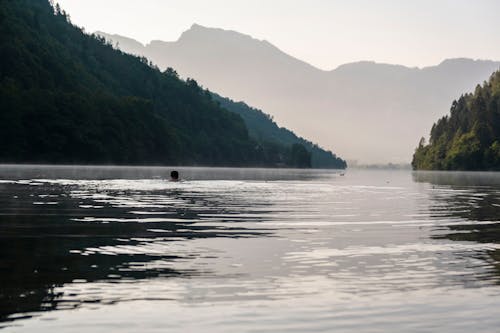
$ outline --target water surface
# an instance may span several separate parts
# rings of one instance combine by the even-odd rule
[[[201,332],[495,332],[500,328],[498,309],[500,305],[500,175],[496,173],[462,173],[350,170],[343,176],[337,171],[314,170],[194,168],[179,168],[184,181],[173,183],[165,180],[170,168],[2,166],[0,172],[0,325],[5,332],[157,332],[174,331]]]

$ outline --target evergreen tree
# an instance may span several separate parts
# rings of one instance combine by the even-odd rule
[[[430,135],[430,141],[427,146],[422,139],[413,156],[412,165],[414,169],[439,170],[500,170],[500,72],[495,72],[490,79],[481,86],[477,86],[474,93],[464,95],[452,104],[450,115],[440,119],[433,125]]]

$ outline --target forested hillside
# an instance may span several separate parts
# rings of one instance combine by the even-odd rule
[[[443,117],[434,124],[431,130],[429,145],[422,139],[414,154],[412,164],[414,169],[459,170],[500,170],[500,72],[495,72],[483,86],[477,86],[475,92],[461,96],[458,100],[453,102],[450,115]]]
[[[0,122],[0,162],[94,163],[143,164],[181,164],[252,166],[260,165],[273,166],[280,165],[309,167],[311,162],[293,162],[291,146],[267,150],[250,137],[241,117],[220,107],[208,91],[204,90],[193,80],[182,81],[171,68],[162,72],[145,59],[127,54],[115,49],[101,37],[86,34],[79,28],[71,24],[68,17],[58,6],[54,7],[46,0],[1,0],[0,5]]]
[[[346,168],[346,162],[331,152],[323,149],[317,145],[298,136],[293,132],[285,128],[279,126],[273,121],[272,117],[257,109],[253,108],[242,102],[235,102],[227,98],[224,98],[216,94],[213,94],[215,100],[219,102],[221,106],[240,115],[246,123],[251,137],[264,146],[280,145],[284,147],[288,147],[293,145],[298,144],[306,148],[311,154],[311,164],[313,168],[337,168],[341,169]]]

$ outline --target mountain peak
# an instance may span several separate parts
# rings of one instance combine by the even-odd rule
[[[205,40],[210,41],[227,40],[243,42],[246,41],[252,41],[261,42],[260,40],[256,39],[249,35],[244,34],[233,30],[228,30],[220,28],[207,27],[196,23],[193,23],[190,28],[182,33],[177,42],[186,41],[196,41]]]
[[[469,65],[481,63],[489,64],[494,63],[494,61],[488,60],[479,59],[463,58],[449,58],[444,60],[437,66],[454,66]]]
[[[196,23],[193,23],[190,28],[189,30],[198,30],[209,29],[209,28]]]
[[[414,70],[414,68],[407,67],[402,65],[382,63],[380,63],[373,61],[359,61],[357,62],[347,63],[339,66],[335,69],[329,72],[342,73],[348,73],[350,74],[355,73],[374,74],[377,72],[382,73],[395,72],[393,71],[402,72],[406,72]]]

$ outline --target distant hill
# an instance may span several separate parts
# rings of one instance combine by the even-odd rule
[[[242,102],[235,102],[227,98],[224,98],[216,94],[213,94],[215,100],[224,108],[240,115],[243,119],[248,127],[250,136],[256,140],[261,144],[265,146],[280,145],[285,147],[289,147],[295,144],[299,144],[305,147],[311,154],[311,166],[314,168],[332,168],[343,169],[347,167],[346,162],[331,152],[323,149],[317,145],[298,136],[294,133],[286,128],[280,127],[273,121],[272,117],[264,113],[260,110],[251,107]]]
[[[99,34],[116,43],[124,51],[146,56],[161,68],[174,67],[182,77],[194,77],[203,85],[235,100],[241,100],[272,115],[278,123],[348,159],[356,160],[360,163],[406,163],[410,161],[414,144],[438,117],[442,116],[452,100],[461,93],[473,90],[476,84],[483,82],[496,70],[500,68],[500,62],[465,59],[448,59],[436,66],[416,68],[370,62],[359,62],[343,65],[331,71],[320,70],[283,52],[270,43],[237,32],[205,27],[195,24],[174,42],[153,41],[146,45],[115,35]]]
[[[207,90],[202,89],[193,79],[182,81],[172,69],[162,72],[143,57],[132,56],[115,49],[100,37],[85,34],[70,23],[68,17],[59,7],[53,8],[47,0],[5,0],[0,3],[0,130],[0,162],[158,164],[217,165],[240,166],[278,166],[311,167],[311,154],[301,143],[286,145],[274,141],[265,146],[249,136],[247,127],[240,116],[221,107]]]
[[[477,86],[474,92],[463,95],[457,100],[453,102],[450,114],[440,119],[432,126],[429,144],[425,145],[426,140],[422,139],[414,155],[412,164],[415,169],[460,170],[495,170],[500,171],[500,72],[496,72],[491,76],[490,80],[481,86]]]

